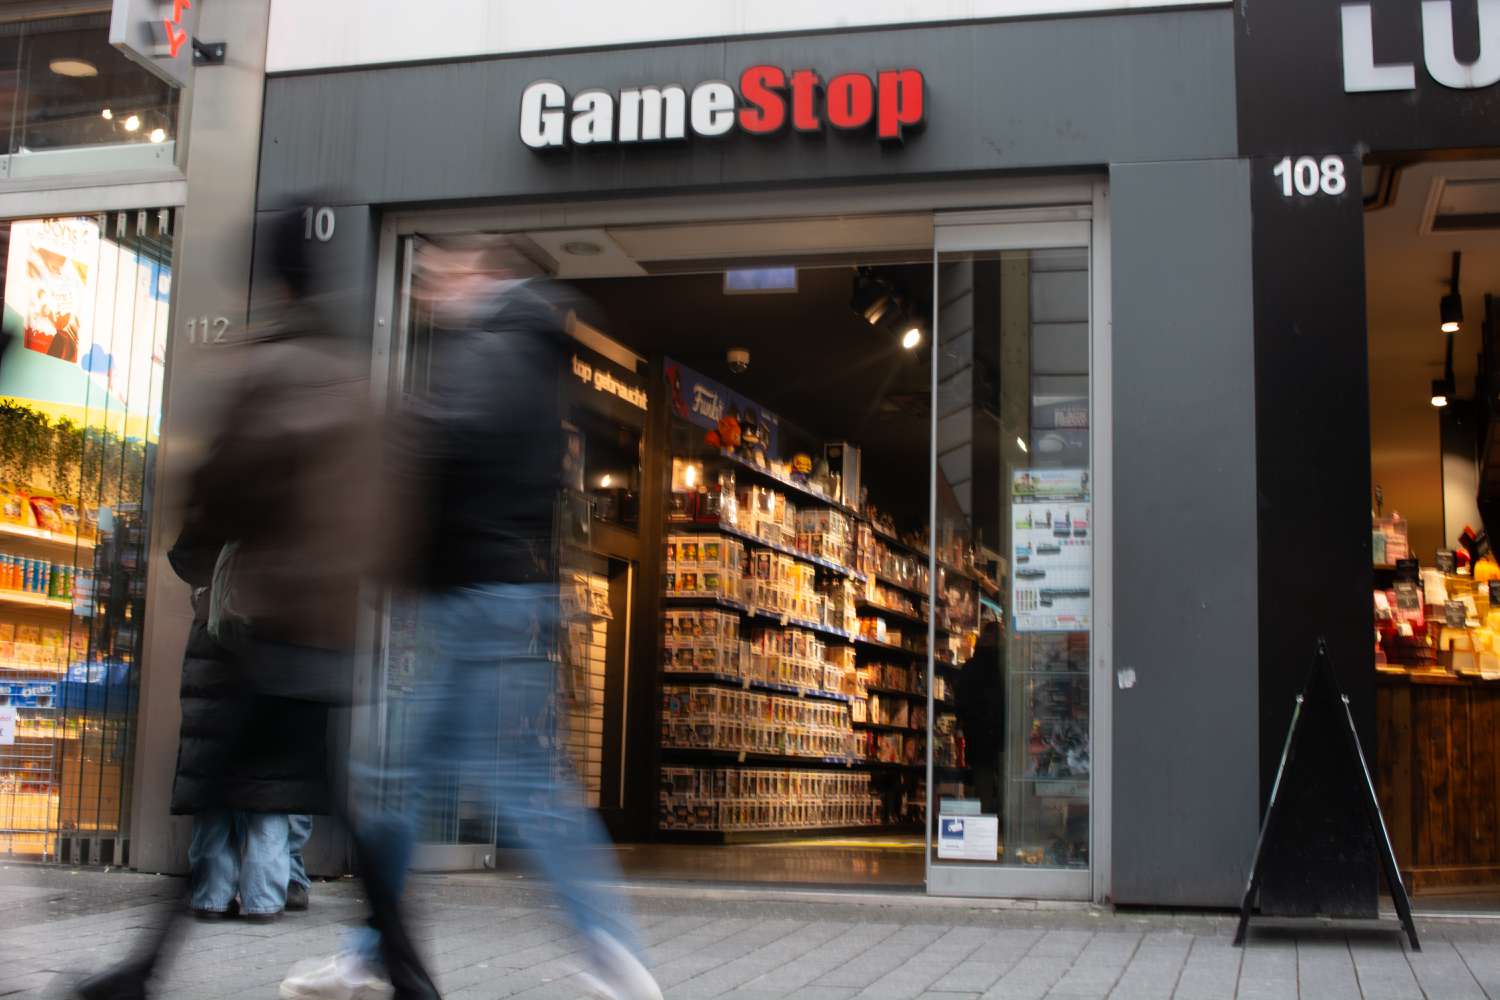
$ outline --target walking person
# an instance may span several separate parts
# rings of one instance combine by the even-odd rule
[[[407,520],[425,529],[406,574],[423,592],[422,619],[439,652],[431,678],[416,692],[413,749],[394,777],[415,794],[365,828],[384,842],[380,855],[394,864],[410,857],[423,788],[433,787],[435,773],[458,768],[482,781],[500,815],[542,869],[580,940],[586,966],[580,980],[597,995],[612,1000],[661,1000],[661,991],[643,964],[631,916],[601,884],[618,876],[606,833],[575,789],[554,776],[548,728],[555,669],[548,652],[557,628],[557,587],[553,553],[554,508],[562,482],[564,444],[559,393],[569,355],[555,285],[514,279],[504,246],[462,243],[427,248],[418,270],[435,315],[430,396],[412,404],[395,459],[393,493]],[[373,995],[377,965],[369,956],[347,954],[296,966],[280,986],[283,1000],[356,1000]],[[379,876],[398,895],[407,873],[398,866]]]
[[[289,875],[286,891],[286,902],[285,907],[287,911],[304,911],[309,909],[310,902],[309,895],[311,884],[307,871],[303,853],[305,846],[311,837],[313,828],[313,816],[303,813],[296,813],[289,816],[289,834],[288,841]]]
[[[379,467],[368,395],[369,354],[332,334],[317,310],[311,260],[297,212],[287,212],[270,227],[267,256],[286,294],[273,322],[263,323],[244,343],[223,348],[235,351],[239,383],[231,393],[222,426],[189,483],[183,531],[192,538],[192,568],[180,571],[190,580],[210,579],[217,641],[231,667],[225,688],[214,692],[227,710],[213,720],[219,731],[209,753],[190,756],[182,794],[238,782],[244,762],[260,759],[299,773],[304,760],[287,728],[350,699],[358,588],[375,550],[371,528]],[[437,995],[405,930],[399,902],[377,875],[392,867],[374,854],[356,823],[350,831],[381,941],[382,959],[400,998],[429,998]],[[114,968],[77,985],[83,1000],[143,1000],[175,941],[190,902],[186,897],[132,956]],[[283,811],[274,833],[281,849],[264,891],[280,901],[290,876],[287,811],[316,812],[312,802],[277,801]],[[202,850],[220,856],[216,839],[205,837]],[[304,707],[308,716],[285,715],[288,705]]]

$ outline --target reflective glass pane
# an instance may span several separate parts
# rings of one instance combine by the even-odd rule
[[[934,602],[943,609],[934,664],[934,860],[1019,866],[1088,867],[1091,763],[1089,661],[1093,583],[1089,389],[1090,349],[1088,253],[1082,249],[940,254],[938,266],[937,516],[933,538],[941,571]]]
[[[169,232],[160,228],[169,215],[155,214],[18,221],[0,229],[5,249],[3,336],[7,344],[0,367],[0,718],[14,725],[14,742],[0,738],[0,854],[56,857],[63,842],[99,840],[99,853],[69,857],[69,861],[122,861],[108,846],[128,827],[135,715],[139,677],[155,446],[158,440],[171,278]]]
[[[41,153],[74,147],[165,142],[176,138],[178,91],[111,47],[108,39],[109,15],[100,14],[0,25],[0,98],[6,101],[4,116],[10,132],[7,153]]]

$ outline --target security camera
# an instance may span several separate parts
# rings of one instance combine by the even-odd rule
[[[728,350],[726,360],[730,371],[736,375],[744,373],[750,365],[750,351],[740,348],[733,348]]]

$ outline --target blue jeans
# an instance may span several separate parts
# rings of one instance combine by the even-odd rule
[[[237,895],[242,913],[267,914],[280,912],[284,907],[290,865],[288,849],[289,822],[285,814],[250,813],[225,810],[216,810],[194,815],[189,851],[191,904],[194,910],[225,912]]]
[[[438,777],[462,768],[465,778],[476,781],[547,877],[576,932],[604,931],[639,953],[633,921],[599,885],[619,875],[608,838],[596,814],[585,807],[575,786],[553,773],[551,713],[555,668],[546,655],[556,627],[556,587],[547,585],[493,584],[442,591],[431,596],[423,609],[423,628],[430,629],[439,658],[429,679],[412,694],[413,735],[406,758],[383,773],[387,789],[397,785],[403,793],[398,808],[362,818],[366,835],[385,867],[384,876],[399,894],[414,847],[416,826],[428,788],[440,787]],[[374,789],[365,789],[364,801],[376,801]]]
[[[289,857],[289,883],[310,887],[310,880],[307,874],[302,852],[312,833],[313,827],[313,820],[311,816],[303,814],[293,814],[288,816],[289,826],[288,851]]]

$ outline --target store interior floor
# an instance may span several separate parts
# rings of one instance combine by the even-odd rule
[[[923,887],[923,845],[919,835],[874,835],[834,838],[811,838],[756,844],[710,845],[652,843],[617,846],[617,855],[624,875],[631,879],[733,883],[834,886],[888,890]]]

